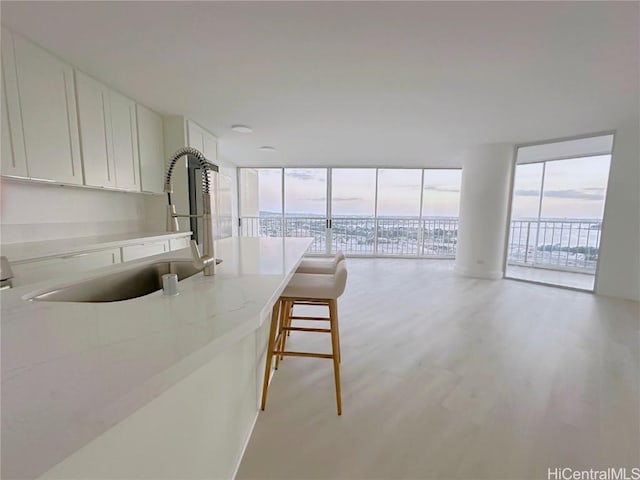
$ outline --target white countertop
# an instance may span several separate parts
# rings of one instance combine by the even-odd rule
[[[4,244],[0,246],[0,251],[2,255],[7,257],[11,263],[76,253],[140,243],[166,240],[191,235],[190,231],[183,232],[135,232],[105,235],[81,237],[33,242]]]
[[[161,291],[142,297],[121,302],[101,303],[33,302],[23,300],[44,288],[56,285],[53,281],[2,291],[1,319],[2,389],[2,478],[35,478],[205,364],[224,348],[230,346],[259,327],[269,315],[272,306],[286,285],[311,242],[305,238],[229,238],[216,242],[216,257],[224,259],[215,276],[208,277],[198,274],[179,283],[180,295],[166,298]],[[118,271],[161,258],[189,258],[189,251],[185,249],[73,276],[78,280],[93,277],[100,273]]]

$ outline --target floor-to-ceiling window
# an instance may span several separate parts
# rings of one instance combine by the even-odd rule
[[[376,182],[377,174],[376,169],[368,168],[357,168],[353,169],[341,168],[333,168],[331,172],[331,217],[332,251],[340,250],[349,254],[374,255],[375,248],[376,225],[375,221],[376,203]]]
[[[554,160],[536,161],[516,165],[513,193],[511,222],[508,243],[506,277],[589,290],[593,290],[600,244],[604,205],[611,155],[607,154],[589,155]]]
[[[422,179],[422,171],[417,169],[379,169],[378,174],[377,234],[377,252],[382,255],[415,255],[419,254],[420,206]]]
[[[461,169],[303,168],[279,169],[241,169],[240,179],[241,231],[243,235],[312,237],[314,241],[311,249],[312,253],[328,253],[340,250],[349,255],[365,255],[422,256],[451,258],[455,256],[461,176]],[[258,191],[257,196],[242,190]],[[255,207],[242,208],[243,202]]]
[[[425,169],[423,173],[424,177],[423,183],[422,206],[422,230],[421,255],[429,256],[448,257],[455,256],[457,240],[461,184],[461,169]]]
[[[327,217],[327,168],[284,168],[284,198],[285,236],[300,237],[313,237],[314,241],[311,247],[311,253],[326,253]]]
[[[283,235],[283,171],[279,168],[266,168],[254,169],[242,168],[240,172],[240,179],[239,200],[241,221],[239,233],[243,236],[262,236],[277,237]]]

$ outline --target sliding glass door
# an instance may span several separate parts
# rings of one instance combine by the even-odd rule
[[[593,156],[517,165],[514,186],[511,223],[506,272],[507,277],[533,281],[587,290],[593,290],[598,257],[605,196],[610,164],[610,155]]]

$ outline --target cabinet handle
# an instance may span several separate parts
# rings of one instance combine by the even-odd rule
[[[60,258],[64,259],[68,259],[82,257],[87,256],[90,254],[88,253],[78,253],[80,254],[75,254],[63,256]]]

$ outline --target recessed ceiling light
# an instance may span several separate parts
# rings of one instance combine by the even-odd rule
[[[262,146],[261,145],[260,150],[265,151],[275,151],[276,149],[275,147],[271,146]]]
[[[244,125],[232,125],[231,128],[233,131],[241,133],[253,133],[253,129],[251,127]]]

